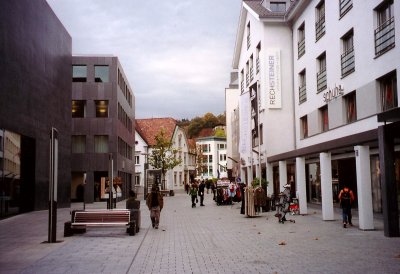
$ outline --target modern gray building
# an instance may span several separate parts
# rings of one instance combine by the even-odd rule
[[[1,217],[24,212],[46,209],[48,205],[49,195],[49,144],[50,132],[53,127],[57,129],[59,146],[58,161],[58,207],[64,207],[69,206],[70,200],[71,171],[70,166],[71,136],[70,132],[71,126],[71,54],[72,42],[71,37],[45,0],[21,0],[17,1],[5,0],[0,2],[0,162],[0,187]]]
[[[118,177],[121,183],[118,189],[118,196],[125,199],[129,190],[134,188],[134,169],[133,152],[135,141],[134,123],[135,119],[134,112],[135,101],[132,90],[117,57],[109,56],[72,56],[72,109],[71,166],[72,170],[71,193],[71,200],[81,201],[85,196],[85,202],[99,201],[106,198],[106,190],[108,182],[110,154],[113,160],[113,178]]]

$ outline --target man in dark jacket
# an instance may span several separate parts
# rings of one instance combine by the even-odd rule
[[[204,180],[202,180],[199,186],[198,195],[199,193],[200,199],[200,206],[204,206],[204,195],[205,185]]]
[[[154,185],[153,184],[151,191],[148,195],[146,199],[146,204],[148,207],[150,211],[150,216],[152,223],[153,228],[158,229],[159,225],[160,217],[160,213],[163,207],[163,197],[159,191],[159,190],[158,186]]]

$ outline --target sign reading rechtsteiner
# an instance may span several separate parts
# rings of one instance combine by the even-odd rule
[[[280,53],[280,49],[267,49],[266,52],[267,64],[266,68],[267,78],[266,76],[267,96],[266,100],[267,102],[267,107],[271,109],[281,108],[281,76]]]

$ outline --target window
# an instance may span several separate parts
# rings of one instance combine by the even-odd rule
[[[135,158],[135,165],[140,165],[140,156],[136,155]]]
[[[226,144],[218,144],[218,148],[219,150],[223,150],[226,149]]]
[[[301,135],[301,139],[307,138],[308,136],[308,121],[307,116],[304,116],[300,118],[300,124],[301,128],[300,131]]]
[[[305,69],[299,73],[299,104],[301,104],[307,101],[306,84],[306,71]]]
[[[244,70],[242,69],[240,74],[241,84],[241,94],[245,93],[244,92]]]
[[[86,144],[86,136],[84,135],[75,135],[71,136],[71,149],[72,153],[84,153],[87,151],[85,150]]]
[[[316,41],[318,41],[325,33],[325,3],[326,2],[322,1],[316,6],[316,21],[315,25],[316,31]]]
[[[250,82],[253,81],[254,77],[253,68],[253,55],[251,55],[250,58],[249,62],[250,70]]]
[[[270,5],[270,10],[273,12],[286,12],[286,3],[284,2],[271,2]]]
[[[324,132],[328,131],[329,129],[329,121],[328,112],[328,108],[329,107],[325,106],[319,109],[321,121],[321,131]]]
[[[261,46],[261,42],[259,42],[256,48],[256,74],[258,74],[260,70],[260,56]]]
[[[396,107],[398,106],[397,91],[397,81],[396,72],[393,72],[379,79],[380,89],[381,109],[382,111],[386,111]]]
[[[135,185],[140,185],[140,175],[135,175]]]
[[[108,116],[108,101],[106,100],[95,100],[96,112],[96,117],[101,118],[107,118]]]
[[[304,21],[298,29],[298,58],[299,58],[305,54],[305,24]]]
[[[86,105],[86,101],[84,100],[73,100],[72,103],[72,118],[82,118],[86,116],[85,113]]]
[[[390,1],[385,1],[375,9],[377,17],[377,27],[375,30],[375,55],[377,56],[381,55],[391,49],[395,47],[395,32],[394,13],[393,0],[388,0]]]
[[[219,156],[219,160],[222,161],[226,161],[226,154],[220,154]]]
[[[94,138],[94,145],[95,145],[94,149],[95,153],[107,153],[109,152],[108,143],[108,136],[106,135],[95,135]]]
[[[352,0],[340,0],[339,2],[339,6],[340,18],[344,16],[353,6]]]
[[[260,124],[260,145],[264,144],[263,143],[263,124]]]
[[[341,71],[342,77],[344,77],[350,74],[355,71],[355,58],[354,53],[353,38],[354,34],[353,33],[353,29],[346,34],[346,35],[342,37],[342,44],[341,65]]]
[[[73,65],[72,67],[73,71],[72,72],[73,78],[73,82],[86,82],[87,80],[87,66],[85,65]]]
[[[327,83],[326,64],[326,56],[325,51],[324,53],[320,55],[317,59],[317,71],[318,69],[317,78],[317,91],[318,93],[326,89],[327,87]]]
[[[94,66],[95,70],[95,82],[109,82],[109,66],[102,66],[96,65]]]
[[[202,147],[202,151],[205,152],[209,152],[208,145],[209,144],[203,144]]]
[[[247,61],[246,64],[246,87],[248,87],[250,83],[249,67],[249,61]]]
[[[352,92],[345,96],[344,96],[346,112],[346,122],[349,123],[355,122],[357,119],[356,99],[356,92]]]
[[[251,45],[250,34],[250,22],[248,22],[247,27],[247,49],[249,49]]]
[[[208,155],[208,162],[211,163],[213,162],[213,158],[212,155]]]

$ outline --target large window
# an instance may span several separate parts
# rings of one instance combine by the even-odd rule
[[[71,136],[71,147],[72,153],[85,153],[86,151],[86,136],[84,135],[75,135]]]
[[[95,135],[94,138],[94,149],[95,153],[108,153],[109,151],[108,140],[108,136],[106,135]]]
[[[301,139],[307,138],[308,136],[308,121],[307,116],[304,116],[300,118],[300,127],[301,127],[300,129]]]
[[[73,64],[72,69],[73,82],[86,82],[87,80],[87,66],[85,65],[74,65]]]
[[[318,41],[325,33],[325,3],[326,2],[322,1],[316,6],[316,21],[315,25],[316,33],[316,41]]]
[[[84,100],[73,100],[72,103],[72,118],[82,118],[86,116],[85,114],[86,112],[86,101]]]
[[[345,96],[344,96],[346,111],[346,122],[349,123],[355,122],[357,119],[356,97],[356,92],[352,92]]]
[[[305,24],[304,21],[298,29],[298,58],[299,58],[305,54]]]
[[[353,30],[352,30],[342,37],[342,44],[341,65],[341,71],[342,77],[344,77],[351,73],[355,71],[355,58],[354,54],[353,37],[354,37]]]
[[[95,71],[95,82],[109,82],[109,66],[101,65],[103,66],[96,65],[95,67],[94,65]]]
[[[306,71],[305,69],[299,73],[299,104],[303,103],[307,101],[306,84]]]
[[[324,53],[320,55],[317,59],[317,67],[318,71],[317,76],[317,92],[320,92],[326,89],[327,87],[327,81],[326,62],[326,56],[325,51]]]
[[[329,130],[329,122],[328,111],[328,107],[326,106],[324,106],[319,109],[321,122],[321,131],[324,132]]]
[[[375,54],[378,56],[384,53],[389,50],[395,46],[395,28],[394,13],[393,0],[388,0],[390,1],[385,1],[375,9],[377,17],[377,27],[375,30]]]
[[[108,116],[108,101],[106,100],[97,100],[95,101],[96,111],[96,117],[103,118],[107,118]]]
[[[397,81],[396,72],[393,72],[387,75],[386,75],[378,80],[380,85],[381,110],[384,111],[394,108],[398,106],[397,89]]]

